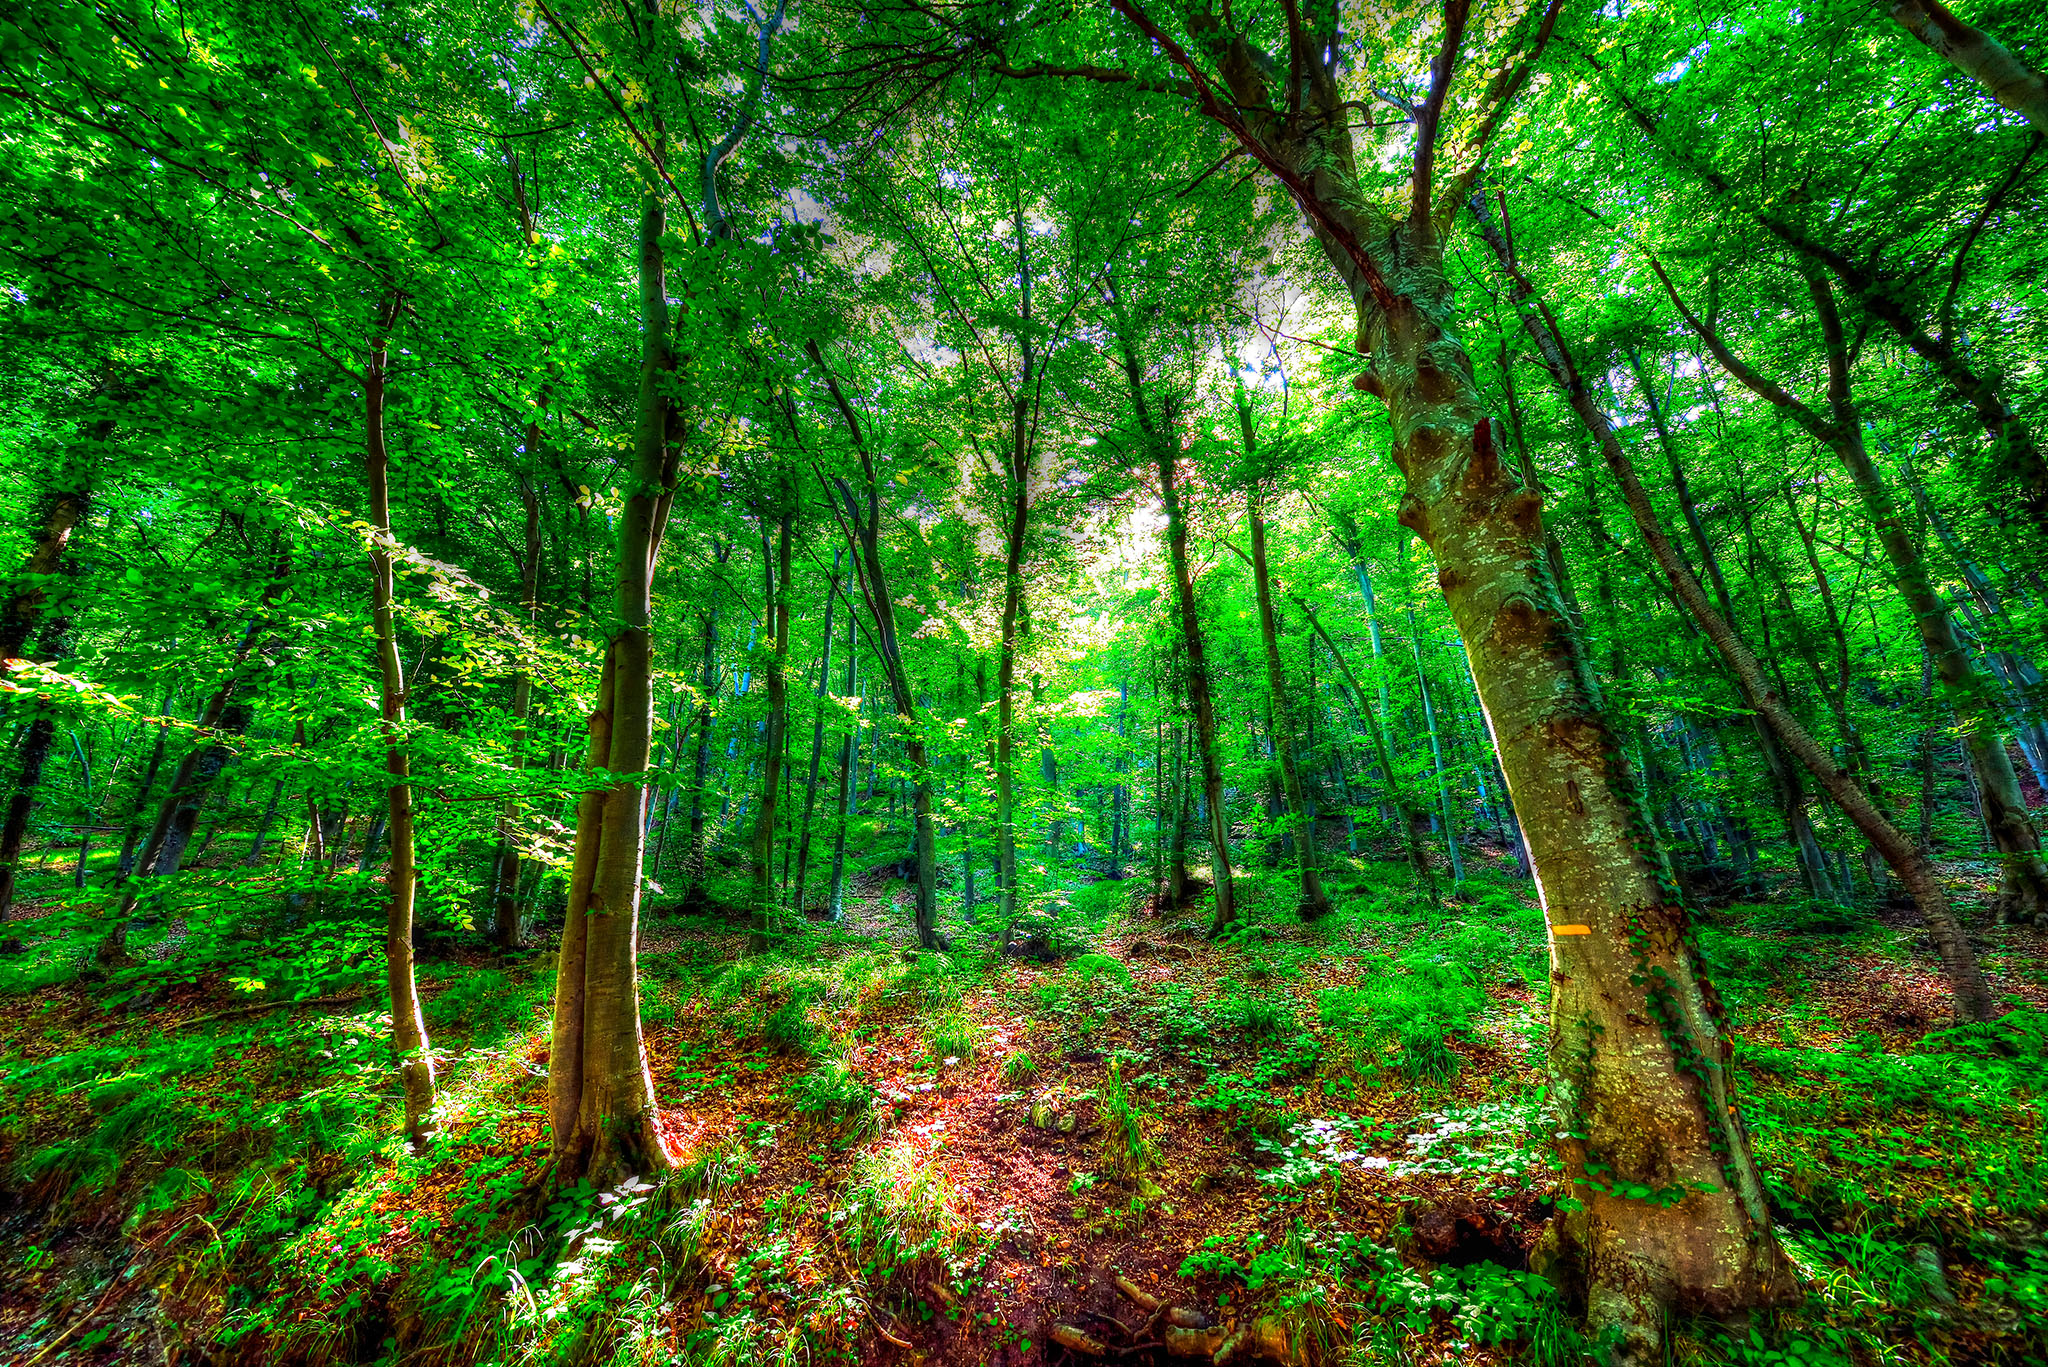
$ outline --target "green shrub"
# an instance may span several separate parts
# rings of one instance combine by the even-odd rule
[[[953,1011],[946,1014],[933,1024],[929,1032],[928,1047],[934,1059],[968,1060],[978,1052],[982,1031],[964,1013]]]
[[[792,1107],[799,1115],[851,1138],[865,1138],[876,1130],[874,1103],[879,1093],[843,1059],[821,1059],[809,1070],[792,1078],[786,1085],[786,1094]]]
[[[1319,1012],[1324,1025],[1348,1038],[1346,1043],[1370,1057],[1394,1040],[1401,1045],[1400,1069],[1414,1080],[1444,1081],[1456,1072],[1456,1056],[1447,1048],[1446,1035],[1469,1029],[1473,1017],[1483,1009],[1486,999],[1472,970],[1437,948],[1426,947],[1403,954],[1395,970],[1370,978],[1358,987],[1325,989],[1319,996]]]
[[[789,998],[768,1015],[763,1026],[763,1034],[769,1044],[784,1053],[804,1057],[816,1056],[826,1048],[826,1033],[811,1017],[810,1006],[816,995],[815,989],[792,992]]]
[[[925,1161],[915,1145],[905,1139],[862,1154],[853,1162],[836,1218],[848,1251],[868,1278],[884,1281],[898,1272],[964,1253],[974,1241],[974,1227],[954,1210],[951,1190],[935,1164]]]
[[[1299,1028],[1293,1006],[1282,996],[1235,995],[1218,1000],[1210,1007],[1210,1014],[1218,1025],[1254,1039],[1279,1040],[1295,1034]]]
[[[1110,956],[1096,953],[1087,953],[1077,957],[1069,963],[1065,974],[1079,987],[1085,989],[1099,986],[1099,979],[1127,991],[1133,988],[1133,980],[1127,966]]]
[[[1104,1131],[1102,1144],[1104,1165],[1112,1173],[1127,1181],[1157,1165],[1157,1150],[1144,1136],[1141,1116],[1122,1077],[1120,1060],[1112,1058],[1107,1078],[1098,1098],[1098,1115]]]
[[[1035,1080],[1039,1074],[1038,1066],[1027,1052],[1017,1051],[1010,1054],[1006,1059],[1003,1066],[1002,1075],[1005,1081],[1017,1084],[1027,1084]]]

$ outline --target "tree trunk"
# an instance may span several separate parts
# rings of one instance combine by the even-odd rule
[[[558,1181],[586,1178],[603,1187],[624,1175],[664,1172],[676,1162],[664,1139],[641,1028],[637,975],[637,949],[645,834],[643,785],[627,777],[649,769],[653,728],[651,594],[654,566],[672,497],[678,454],[668,392],[677,363],[671,348],[662,239],[666,219],[661,196],[643,191],[639,235],[639,284],[643,353],[640,372],[633,463],[617,525],[614,609],[585,766],[610,774],[612,786],[585,794],[580,804],[567,914],[558,961],[555,1022],[550,1057],[550,1121]]]
[[[858,741],[860,718],[857,672],[857,619],[849,597],[846,679],[846,696],[855,700],[855,711],[842,744],[838,768],[837,819],[834,835],[829,910],[830,919],[836,923],[843,918],[844,881],[847,834],[858,774]]]
[[[384,426],[387,334],[399,316],[400,300],[394,295],[382,306],[365,376],[367,457],[366,462],[371,522],[372,607],[380,685],[380,728],[385,741],[386,811],[392,853],[387,878],[387,979],[392,1021],[392,1050],[400,1062],[405,1098],[405,1125],[409,1140],[417,1149],[433,1128],[436,1088],[433,1061],[414,974],[412,935],[417,880],[409,754],[404,738],[406,686],[397,644],[393,600],[393,549],[388,478],[389,460]],[[375,838],[374,828],[365,841],[366,862]]]
[[[1282,782],[1288,810],[1287,817],[1294,833],[1300,885],[1300,916],[1311,921],[1333,910],[1320,882],[1318,833],[1308,811],[1296,762],[1296,727],[1284,680],[1272,594],[1260,486],[1256,479],[1247,485],[1247,510],[1252,559],[1269,695],[1272,701]],[[1243,396],[1239,394],[1237,404],[1247,460],[1252,458],[1254,441],[1251,413]]]
[[[718,690],[716,661],[718,606],[715,600],[707,608],[702,633],[701,705],[698,720],[699,732],[693,767],[690,818],[690,838],[682,906],[687,913],[701,910],[704,900],[703,873],[706,856],[706,813],[704,799],[713,741],[713,719]],[[714,547],[714,561],[722,566],[732,553],[733,543]]]
[[[503,951],[523,948],[522,911],[518,895],[522,863],[515,831],[521,808],[519,797],[507,798],[499,814],[499,839],[494,876],[492,941]],[[524,512],[524,554],[521,560],[522,600],[529,628],[537,618],[538,578],[542,546],[539,492],[522,476],[520,487]],[[529,672],[521,668],[514,676],[511,709],[513,725],[507,741],[515,756],[513,785],[523,787],[534,681]],[[525,452],[530,460],[536,455],[542,437],[538,421],[527,424]]]
[[[840,588],[840,567],[843,549],[835,546],[833,570],[829,578],[825,613],[822,632],[822,649],[816,693],[816,708],[804,808],[801,822],[796,861],[795,888],[792,906],[799,915],[803,915],[809,863],[812,825],[823,746],[825,711],[832,656],[834,611]]]
[[[2026,119],[2037,134],[2048,136],[2048,81],[1989,35],[1963,22],[1938,0],[1892,0],[1890,15],[1904,31],[1976,82],[2002,106]]]
[[[1306,601],[1296,596],[1295,601],[1308,617],[1313,630],[1322,640],[1350,690],[1354,703],[1364,715],[1382,777],[1396,807],[1411,866],[1427,888],[1432,918],[1442,902],[1434,871],[1420,842],[1418,828],[1422,815],[1412,804],[1397,779],[1380,722],[1341,652]]]
[[[793,489],[780,488],[776,491],[775,538],[771,546],[768,509],[761,509],[761,537],[765,594],[770,628],[769,657],[762,668],[768,696],[768,711],[763,730],[763,786],[750,847],[754,902],[753,944],[758,953],[767,949],[774,931],[779,902],[772,866],[775,833],[784,779],[788,715],[786,669],[790,623],[788,584],[792,558],[792,532],[796,503]]]
[[[1793,418],[1840,461],[1855,486],[1891,568],[1893,582],[1909,607],[1962,731],[1977,783],[1986,828],[2003,863],[1996,903],[2000,921],[2048,920],[2048,871],[2037,830],[2032,825],[1984,683],[1958,639],[1952,617],[1934,589],[1919,548],[1864,443],[1862,422],[1851,394],[1849,349],[1829,282],[1811,262],[1800,263],[1820,324],[1828,362],[1828,417],[1821,416],[1736,358],[1709,326],[1691,314],[1659,267],[1660,279],[1684,317],[1729,374]]]
[[[933,783],[923,728],[900,650],[894,619],[894,601],[880,554],[879,480],[854,413],[814,343],[807,343],[808,354],[818,367],[847,426],[862,469],[864,488],[859,498],[843,477],[833,479],[843,510],[843,526],[874,627],[876,648],[904,735],[905,758],[914,784],[914,841],[918,880],[915,903],[915,924],[920,946],[930,951],[947,948],[936,924],[936,839],[932,807]]]
[[[1167,523],[1167,543],[1186,664],[1186,693],[1194,717],[1212,849],[1215,909],[1209,933],[1213,939],[1232,926],[1237,916],[1216,724],[1199,613],[1187,552],[1187,531],[1178,490],[1179,438],[1177,416],[1171,400],[1155,415],[1148,401],[1136,348],[1126,326],[1120,339],[1128,390],[1140,426],[1153,450]]]

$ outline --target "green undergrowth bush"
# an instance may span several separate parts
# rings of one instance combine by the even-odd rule
[[[885,1282],[899,1275],[941,1265],[958,1269],[980,1240],[980,1230],[957,1210],[953,1192],[936,1165],[927,1161],[910,1140],[899,1140],[859,1154],[851,1168],[832,1220],[855,1265],[869,1281]]]
[[[1540,1276],[1483,1262],[1464,1267],[1410,1267],[1395,1250],[1343,1231],[1321,1230],[1296,1220],[1277,1238],[1260,1229],[1243,1236],[1213,1235],[1178,1268],[1182,1277],[1211,1276],[1225,1282],[1224,1308],[1275,1326],[1295,1358],[1329,1362],[1344,1353],[1357,1362],[1403,1363],[1411,1360],[1411,1345],[1445,1325],[1454,1333],[1449,1348],[1461,1362],[1486,1349],[1511,1351],[1511,1360],[1541,1367],[1578,1367],[1592,1350],[1553,1286]]]
[[[1887,1053],[1876,1036],[1866,1035],[1828,1048],[1737,1044],[1735,1064],[1760,1165],[1771,1197],[1783,1210],[1823,1223],[1849,1217],[1861,1228],[1894,1228],[1907,1240],[1953,1238],[2010,1220],[2048,1220],[2048,1164],[2038,1140],[2048,1069],[2048,1014],[2022,1008],[1994,1022],[1933,1032],[1905,1053]]]
[[[1358,986],[1326,989],[1318,997],[1321,1021],[1332,1036],[1331,1057],[1334,1071],[1362,1073],[1375,1066],[1389,1043],[1398,1044],[1397,1068],[1412,1081],[1442,1082],[1456,1073],[1457,1061],[1447,1044],[1447,1035],[1466,1031],[1487,1003],[1475,970],[1440,946],[1424,946],[1401,955],[1396,970],[1371,976]]]
[[[1065,1043],[1074,1048],[1093,1047],[1111,1018],[1131,1006],[1135,984],[1127,967],[1112,956],[1090,953],[1075,958],[1056,973],[1043,977],[1035,988],[1042,1010],[1060,1022]]]
[[[874,1105],[879,1093],[842,1058],[821,1058],[809,1070],[792,1078],[785,1089],[796,1114],[849,1141],[868,1137],[877,1129]]]
[[[1112,1058],[1107,1076],[1097,1098],[1098,1119],[1103,1128],[1102,1151],[1104,1165],[1111,1174],[1123,1180],[1133,1180],[1158,1164],[1157,1148],[1144,1134],[1144,1117],[1123,1077],[1120,1058]]]

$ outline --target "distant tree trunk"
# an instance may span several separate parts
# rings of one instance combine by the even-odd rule
[[[498,818],[499,839],[493,883],[493,921],[491,939],[502,951],[523,948],[522,911],[518,895],[522,862],[515,830],[522,804],[518,796],[506,798]],[[524,513],[524,546],[520,563],[522,600],[527,625],[532,628],[537,618],[540,561],[542,550],[539,492],[522,474],[520,488]],[[514,786],[522,786],[527,764],[528,722],[532,707],[533,681],[530,672],[521,667],[514,676],[510,711],[513,723],[507,742],[514,755]],[[538,420],[527,423],[524,452],[529,460],[537,456],[542,436]]]
[[[100,449],[115,428],[112,419],[100,419],[87,424],[50,479],[39,504],[31,550],[15,576],[21,586],[0,613],[0,660],[18,660],[42,618],[48,598],[47,580],[67,570],[71,533],[89,512],[91,487]],[[39,699],[31,703],[31,718],[17,750],[13,788],[0,829],[0,921],[7,919],[13,903],[18,866],[30,816],[54,734],[54,719],[47,704]],[[47,663],[62,657],[68,633],[70,613],[66,610],[43,627],[41,654]]]
[[[834,834],[829,911],[831,921],[841,921],[844,909],[844,881],[847,835],[858,772],[858,741],[861,711],[859,705],[857,670],[858,625],[853,606],[849,596],[846,678],[846,696],[855,699],[855,710],[842,744],[838,769],[837,819]]]
[[[1423,710],[1426,730],[1438,794],[1439,804],[1454,888],[1465,880],[1463,866],[1433,703],[1420,651],[1420,631],[1412,602],[1407,611],[1413,667]]]
[[[874,627],[876,651],[888,682],[904,739],[905,756],[914,786],[914,835],[917,872],[915,926],[921,948],[942,951],[947,943],[937,930],[936,885],[936,838],[932,807],[933,783],[923,728],[908,675],[901,657],[894,617],[894,603],[880,554],[880,518],[878,477],[857,420],[815,343],[805,344],[847,426],[862,467],[864,489],[858,497],[843,477],[833,480],[843,512],[843,526]]]
[[[1155,415],[1145,393],[1143,372],[1128,322],[1120,328],[1121,351],[1129,395],[1142,432],[1153,451],[1167,523],[1167,541],[1186,662],[1187,697],[1194,716],[1212,848],[1215,908],[1209,935],[1218,937],[1235,922],[1237,915],[1216,723],[1199,613],[1187,551],[1187,531],[1178,490],[1179,442],[1177,416],[1170,402]]]
[[[771,634],[769,657],[763,668],[768,697],[768,711],[763,734],[763,787],[751,844],[753,887],[755,903],[753,941],[757,951],[765,951],[773,934],[779,901],[772,864],[777,819],[783,784],[788,718],[786,668],[790,626],[788,583],[792,559],[792,531],[797,500],[794,487],[777,487],[774,520],[777,534],[772,548],[769,534],[770,510],[764,505],[760,510],[765,598]],[[781,471],[777,479],[788,479]]]
[[[141,830],[141,817],[145,810],[164,756],[170,724],[168,713],[175,696],[174,691],[167,691],[158,709],[158,716],[163,719],[158,723],[156,740],[149,760],[137,789],[134,802],[124,825],[123,839],[117,862],[117,877],[125,881],[134,871],[136,851],[135,844]]]
[[[243,862],[248,866],[256,866],[261,862],[262,850],[282,797],[283,779],[274,781],[272,793],[256,828],[250,850]],[[81,859],[81,875],[83,865]]]
[[[287,581],[290,554],[280,538],[274,571],[229,661],[227,673],[197,719],[195,744],[174,770],[167,793],[141,855],[139,867],[144,878],[168,877],[178,871],[204,802],[233,753],[229,742],[246,730],[252,718],[251,708],[235,699],[245,681],[247,662]],[[131,880],[124,889],[111,925],[95,951],[98,964],[106,966],[125,962],[128,921],[140,894],[139,880]]]
[[[1365,716],[1383,779],[1396,804],[1411,866],[1427,887],[1432,912],[1442,904],[1434,870],[1420,842],[1418,830],[1422,814],[1398,782],[1381,724],[1343,655],[1308,603],[1298,596],[1293,599],[1307,616],[1315,634],[1321,638],[1350,690],[1354,703]]]
[[[713,719],[718,691],[718,674],[716,661],[718,606],[715,598],[707,607],[702,633],[701,703],[698,720],[699,732],[693,767],[690,818],[690,840],[682,905],[687,913],[701,910],[705,899],[703,880],[706,855],[706,812],[704,800],[713,741]],[[714,546],[714,562],[722,566],[732,553],[733,543]]]
[[[1319,837],[1308,808],[1296,762],[1297,739],[1293,711],[1286,691],[1269,572],[1261,489],[1256,478],[1247,484],[1246,501],[1253,568],[1268,689],[1277,733],[1275,739],[1288,814],[1295,836],[1300,892],[1299,913],[1304,920],[1313,920],[1333,910],[1319,880]],[[1237,406],[1247,459],[1252,457],[1255,436],[1250,410],[1242,394],[1238,396]]]
[[[1935,590],[1918,546],[1865,446],[1862,421],[1851,392],[1850,351],[1830,283],[1815,264],[1799,262],[1819,321],[1828,364],[1828,415],[1819,414],[1733,356],[1710,325],[1693,316],[1659,267],[1659,276],[1680,313],[1730,375],[1790,417],[1838,458],[1855,486],[1892,571],[1893,582],[1908,605],[1963,732],[1977,784],[1984,821],[2003,864],[1996,906],[2001,921],[2048,920],[2048,867],[1982,679],[1958,639],[1951,614]]]
[[[816,708],[805,798],[797,849],[793,908],[801,916],[805,910],[805,893],[808,877],[812,825],[822,756],[825,718],[833,643],[833,618],[840,587],[840,569],[843,547],[835,547],[833,569],[828,582],[818,680],[815,692]],[[971,861],[969,867],[969,903],[972,899]]]

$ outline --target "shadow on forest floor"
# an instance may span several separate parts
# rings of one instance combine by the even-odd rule
[[[340,914],[253,928],[192,914],[176,927],[178,953],[88,988],[36,959],[35,925],[0,1014],[8,1046],[0,1353],[17,1362],[901,1362],[1579,1362],[1594,1352],[1529,1258],[1559,1197],[1541,1099],[1543,919],[1506,885],[1478,885],[1433,923],[1411,907],[1397,868],[1362,863],[1333,874],[1340,914],[1308,927],[1291,921],[1278,874],[1247,875],[1250,926],[1227,944],[1204,941],[1199,908],[1160,918],[1135,880],[1074,891],[1075,954],[1056,963],[1002,962],[970,927],[946,956],[909,952],[900,883],[867,879],[843,924],[806,928],[781,952],[744,958],[737,922],[651,918],[641,947],[648,1056],[680,1171],[672,1180],[557,1192],[545,1180],[548,959],[448,953],[421,968],[445,1099],[442,1134],[419,1156],[398,1143],[369,932]],[[1931,949],[1910,925],[1813,934],[1814,908],[1778,901],[1710,914],[1701,945],[1738,1022],[1737,1079],[1781,1233],[1812,1294],[1742,1339],[1696,1324],[1673,1337],[1679,1363],[2022,1362],[2048,1351],[2048,1166],[2040,1148],[2048,986],[2039,931],[1985,932],[1995,983],[2016,1008],[2000,1026],[1953,1031]]]

